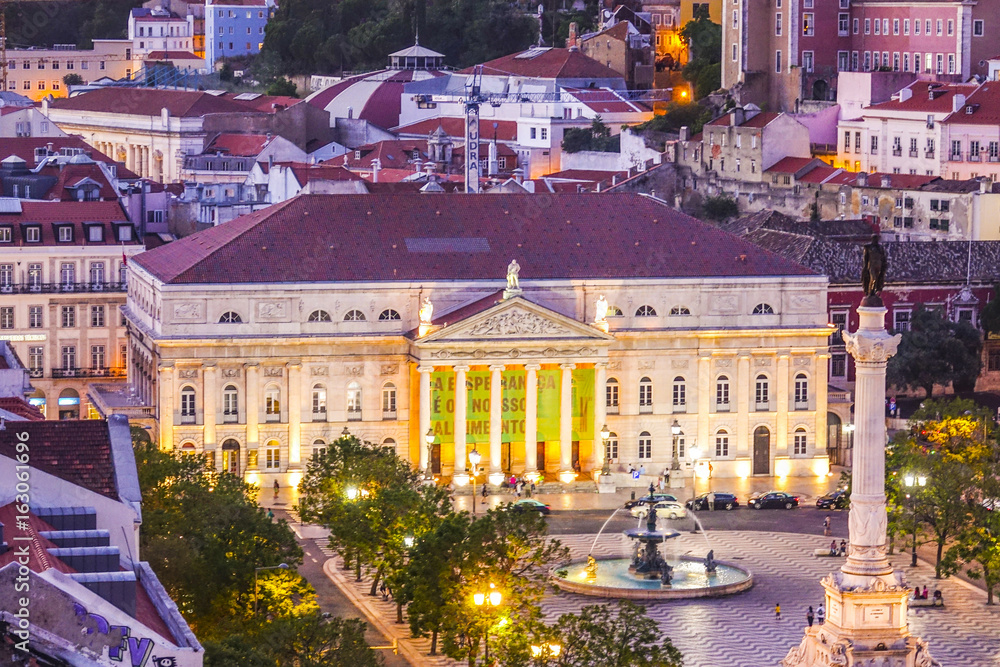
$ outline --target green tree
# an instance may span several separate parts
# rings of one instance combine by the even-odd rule
[[[68,86],[80,85],[84,85],[84,80],[82,76],[75,73],[71,73],[64,76],[63,79],[64,84]]]
[[[694,102],[683,103],[671,102],[667,106],[665,113],[655,116],[647,122],[631,127],[634,132],[642,132],[646,131],[676,133],[684,126],[690,127],[691,136],[701,132],[703,124],[712,118],[709,110]]]
[[[996,284],[994,288],[993,298],[984,306],[980,314],[980,322],[984,330],[988,333],[1000,333],[1000,284]]]
[[[293,97],[298,97],[296,85],[293,82],[283,77],[279,77],[270,83],[266,90],[266,95]]]
[[[710,18],[707,4],[699,6],[691,20],[681,29],[681,35],[689,44],[689,59],[682,72],[686,80],[691,84],[695,99],[700,99],[721,87],[722,30],[721,25],[713,23]]]
[[[605,667],[679,667],[683,664],[681,652],[674,646],[669,638],[664,637],[656,622],[645,614],[646,609],[623,599],[613,609],[611,605],[596,605],[584,607],[579,614],[567,614],[560,617],[554,628],[554,632],[562,649],[559,656],[552,664],[562,667],[589,667],[596,664]]]
[[[934,385],[953,385],[956,390],[973,387],[981,369],[980,354],[982,343],[978,330],[965,321],[950,322],[939,309],[926,309],[921,306],[911,313],[910,330],[904,331],[896,355],[889,359],[887,370],[888,384],[909,389],[923,388],[928,398],[932,397]]]
[[[589,128],[570,128],[565,130],[562,145],[564,151],[571,153],[582,151],[619,152],[620,148],[620,136],[611,136],[611,130],[603,121],[599,115],[593,118]]]
[[[718,221],[722,221],[739,215],[739,208],[736,200],[723,194],[708,197],[704,200],[703,207],[703,215],[708,219]]]

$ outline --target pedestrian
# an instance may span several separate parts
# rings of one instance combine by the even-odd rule
[[[708,504],[710,512],[715,510],[715,496],[714,492],[709,492],[707,499]]]
[[[484,483],[482,487],[481,495],[484,500],[488,497],[488,492],[487,485]]]
[[[270,509],[268,509],[267,515],[268,519],[273,521],[274,515],[273,511]]]
[[[273,487],[274,491],[274,498],[277,499],[279,494],[279,490],[280,486],[278,480],[275,480],[274,483]]]
[[[837,556],[838,554],[838,548],[836,540],[832,540],[830,546],[830,555],[833,556]]]
[[[846,554],[847,544],[845,539],[840,540],[839,551],[839,555],[841,556],[845,556]]]
[[[515,485],[515,492],[516,498],[520,499],[521,495],[522,486],[522,482],[518,481]]]
[[[781,617],[781,611],[780,604],[776,603],[775,608],[775,618],[780,621]]]
[[[535,482],[533,479],[530,484],[530,494],[528,495],[533,495],[535,491],[536,487]]]
[[[387,588],[385,583],[383,579],[380,585],[380,591],[383,602],[388,600]]]
[[[831,516],[827,515],[823,522],[824,532],[824,536],[831,536]]]
[[[816,618],[819,625],[823,625],[825,622],[825,617],[826,613],[825,611],[824,604],[821,602],[816,612]]]
[[[814,611],[812,606],[809,606],[806,616],[806,619],[809,627],[813,627],[814,617]]]
[[[665,476],[665,486],[669,487],[670,483],[670,473],[666,471]]]
[[[664,487],[664,481],[662,476],[658,478],[658,487],[661,492],[663,491]]]

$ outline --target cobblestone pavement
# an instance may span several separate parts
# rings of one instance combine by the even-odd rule
[[[783,533],[719,531],[707,535],[718,558],[747,568],[755,575],[755,586],[748,592],[725,598],[646,603],[648,613],[683,653],[685,667],[773,667],[802,639],[807,606],[821,603],[823,591],[819,580],[842,564],[840,559],[813,557],[813,550],[827,544],[821,536]],[[910,630],[930,642],[932,653],[944,667],[1000,667],[1000,609],[986,607],[983,592],[953,579],[935,582],[932,568],[925,563],[913,574],[908,574],[908,584],[941,588],[947,608],[910,610]],[[332,569],[328,562],[327,572],[341,588],[351,588],[350,596],[370,615],[380,616],[382,628],[400,640],[401,652],[414,664],[442,667],[457,667],[457,663],[445,658],[428,656],[430,640],[410,639],[407,626],[395,624],[395,605],[367,595],[370,580],[356,583],[351,576]],[[584,605],[605,603],[602,599],[564,593],[547,595],[542,610],[550,622],[563,613],[579,611]],[[671,542],[674,552],[701,555],[707,551],[706,536],[685,533]],[[628,556],[629,548],[620,535],[603,535],[593,551],[596,556]],[[558,538],[572,550],[574,557],[582,557],[589,551],[594,535],[565,535]],[[909,571],[907,556],[899,555],[894,564]],[[773,607],[780,602],[784,618],[778,622],[774,617]],[[316,543],[327,556],[332,556],[323,539]]]

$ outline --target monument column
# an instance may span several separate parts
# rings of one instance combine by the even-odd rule
[[[560,396],[560,476],[564,482],[571,481],[576,476],[572,464],[572,371],[576,366],[571,363],[560,364],[561,371]]]
[[[607,365],[603,363],[595,363],[594,413],[593,436],[594,461],[592,469],[596,472],[601,470],[604,464],[605,452],[604,444],[601,434],[601,430],[606,424],[606,373]]]
[[[502,373],[505,365],[490,365],[490,419],[489,423],[490,469],[489,480],[491,484],[498,485],[503,481],[504,476],[501,465],[502,435]]]
[[[467,408],[468,394],[466,384],[466,373],[470,367],[463,365],[454,366],[455,378],[454,405],[454,466],[453,477],[457,483],[465,484],[469,480],[466,471],[467,456],[466,452],[467,416]]]
[[[525,421],[525,465],[526,473],[530,475],[539,471],[544,471],[545,462],[537,461],[537,408],[538,390],[537,371],[541,368],[539,364],[526,364],[526,398]]]
[[[417,446],[419,458],[419,470],[426,471],[429,465],[428,452],[424,438],[430,427],[431,389],[431,374],[434,366],[418,366],[417,371],[419,375],[419,422],[417,440]]]

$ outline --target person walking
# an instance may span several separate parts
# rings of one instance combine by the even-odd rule
[[[708,506],[710,511],[715,511],[715,496],[714,492],[710,492],[707,497]]]
[[[812,606],[809,606],[808,610],[806,614],[806,619],[809,627],[812,627],[814,622],[814,611]]]
[[[781,617],[781,612],[780,603],[776,603],[775,608],[775,618],[780,621]]]
[[[823,625],[825,622],[825,613],[826,615],[824,604],[821,602],[816,612],[816,619],[819,625]]]
[[[831,536],[831,516],[827,515],[823,522],[824,532],[824,536]]]
[[[274,493],[274,498],[276,499],[278,498],[280,486],[278,480],[275,480],[274,483],[273,487]]]
[[[486,483],[484,483],[482,487],[481,495],[484,500],[488,497],[488,491]]]

